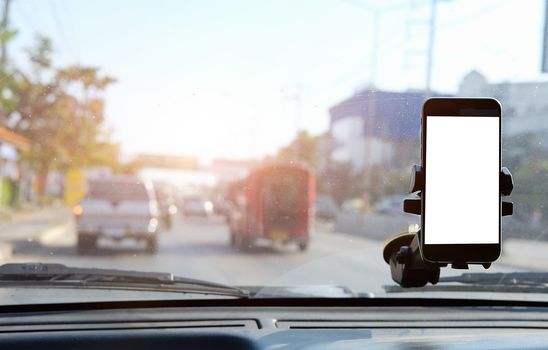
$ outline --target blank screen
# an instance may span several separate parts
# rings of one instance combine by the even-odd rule
[[[500,198],[499,187],[499,175],[500,171],[499,154],[500,134],[499,117],[487,117],[427,116],[426,146],[424,236],[425,244],[498,244],[500,220],[499,213]]]

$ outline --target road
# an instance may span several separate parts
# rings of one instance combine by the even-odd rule
[[[373,213],[375,212],[364,213],[346,212],[342,211],[338,214],[334,228],[339,232],[345,232],[352,233],[359,236],[366,236],[373,239],[383,241],[390,237],[396,233],[404,231],[411,225],[420,224],[420,216],[403,213]]]
[[[179,275],[239,285],[276,285],[333,284],[351,286],[360,290],[378,290],[382,286],[378,282],[390,283],[389,269],[382,259],[381,243],[375,241],[344,234],[329,232],[326,226],[320,227],[314,235],[307,251],[301,252],[294,246],[284,246],[260,245],[251,250],[240,251],[230,246],[227,226],[221,218],[189,218],[177,217],[171,230],[162,232],[159,237],[159,245],[157,255],[147,254],[140,245],[130,241],[117,244],[100,240],[98,253],[87,255],[77,255],[75,248],[76,235],[73,221],[53,227],[53,232],[39,239],[21,239],[12,241],[14,252],[9,262],[56,262],[71,266],[113,268],[138,270],[171,272]]]
[[[318,225],[307,252],[300,252],[295,246],[282,246],[262,245],[247,251],[239,251],[229,245],[228,229],[221,218],[176,218],[172,229],[160,233],[158,254],[147,254],[142,247],[133,242],[123,242],[116,244],[102,240],[96,254],[78,255],[75,249],[76,236],[73,222],[68,212],[64,220],[49,229],[47,233],[37,238],[22,237],[11,240],[13,252],[10,262],[41,262],[62,263],[70,266],[112,268],[149,271],[170,272],[178,275],[237,285],[250,286],[338,285],[350,287],[355,290],[377,293],[383,292],[382,285],[392,285],[389,268],[382,259],[382,242],[361,236],[332,232],[329,225]],[[460,273],[462,271],[443,269],[443,275]],[[485,271],[479,267],[474,267],[472,271]],[[496,267],[496,271],[505,271],[505,267]]]

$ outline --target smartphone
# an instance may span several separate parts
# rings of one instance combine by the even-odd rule
[[[481,263],[492,262],[499,257],[501,249],[501,207],[500,184],[501,158],[501,106],[495,98],[430,98],[423,104],[422,117],[421,155],[424,175],[424,188],[422,192],[421,241],[421,252],[424,259],[432,262],[451,263],[455,262],[470,263]]]

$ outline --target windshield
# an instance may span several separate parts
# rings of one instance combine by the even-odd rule
[[[295,225],[295,221],[299,219],[300,199],[306,199],[308,194],[302,191],[303,187],[300,181],[299,173],[287,171],[272,171],[264,175],[264,185],[261,186],[263,191],[262,196],[263,214],[265,217],[265,224],[271,226],[286,226],[290,227]],[[306,187],[303,188],[306,191]]]
[[[137,180],[131,180],[121,181],[112,179],[111,181],[88,181],[88,186],[86,190],[86,198],[91,199],[99,199],[115,201],[120,200],[149,200],[149,198],[145,185]]]
[[[72,267],[166,273],[248,290],[251,296],[339,296],[489,298],[544,298],[541,288],[508,292],[502,281],[474,289],[490,273],[548,272],[548,31],[546,1],[478,0],[431,1],[427,0],[223,1],[1,1],[0,40],[0,263],[61,264]],[[503,255],[488,270],[479,265],[471,266],[475,281],[454,289],[424,288],[398,289],[383,258],[383,241],[398,233],[418,230],[420,216],[402,212],[402,200],[407,197],[412,164],[421,164],[421,109],[426,98],[433,97],[495,97],[502,105],[502,165],[509,168],[517,185],[508,200],[514,201],[514,215],[502,218]],[[198,297],[179,286],[157,291],[120,290],[129,279],[106,285],[108,278],[100,281],[102,289],[58,293],[53,277],[44,288],[30,289],[11,283],[0,283],[0,303],[125,299]],[[215,286],[216,295],[204,293],[200,298],[238,297],[247,293]],[[443,267],[441,277],[459,276],[463,271]],[[466,196],[468,190],[455,186],[454,196]],[[439,285],[460,283],[443,278]],[[455,164],[455,168],[466,170],[466,164]],[[44,280],[32,280],[39,287]]]

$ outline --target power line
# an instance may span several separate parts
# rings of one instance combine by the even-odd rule
[[[404,6],[405,0],[397,4],[393,4],[393,3],[389,6],[372,6],[370,3],[356,0],[342,0],[345,2],[366,11],[371,12],[377,11],[382,13],[385,12],[389,12],[404,11]],[[416,6],[421,6],[425,3]]]
[[[75,52],[70,42],[70,41],[66,35],[66,30],[65,32],[64,27],[58,12],[55,2],[55,0],[50,0],[49,3],[53,17],[56,27],[65,46],[73,57],[76,57]]]
[[[1,22],[2,30],[3,34],[4,34],[8,31],[9,19],[9,14],[10,4],[11,0],[4,0],[3,6],[2,23]],[[5,67],[7,59],[7,44],[6,40],[2,40],[0,52],[1,57],[0,58],[0,65],[2,69],[2,71],[5,71]]]
[[[41,32],[40,28],[44,28],[44,24],[42,16],[34,16],[33,13],[38,13],[41,11],[33,9],[28,5],[34,3],[26,1],[17,1],[17,8],[24,14],[25,18],[34,32],[36,34]]]
[[[428,45],[427,56],[426,78],[425,91],[425,96],[426,98],[430,97],[431,93],[431,86],[432,78],[434,46],[435,34],[436,26],[437,4],[437,0],[431,0],[431,5],[429,23]]]
[[[24,2],[18,2],[15,7],[14,7],[19,15],[19,17],[24,18],[25,21],[27,26],[34,32],[32,33],[36,33],[38,32],[31,17],[23,6]]]
[[[506,0],[501,0],[494,4],[490,2],[490,3],[477,11],[473,14],[466,16],[466,18],[456,21],[447,24],[439,27],[437,31],[449,31],[460,27],[463,25],[474,22],[481,18],[496,12],[507,6],[513,2]]]

